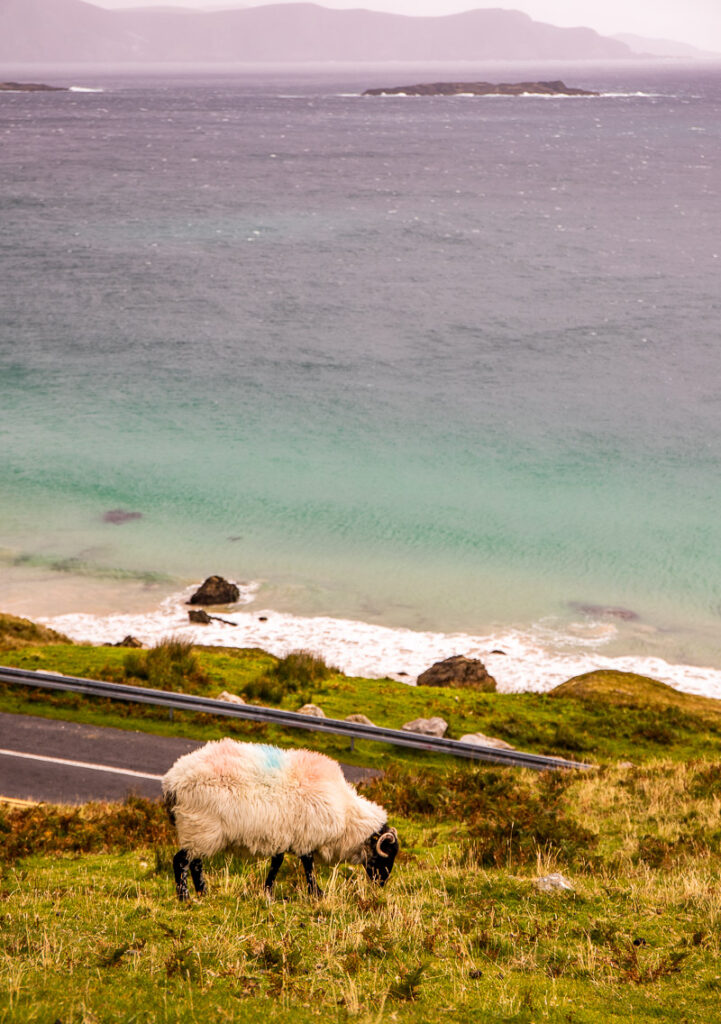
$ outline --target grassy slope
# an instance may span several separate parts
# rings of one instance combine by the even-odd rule
[[[397,683],[332,676],[307,692],[287,694],[282,704],[294,709],[311,697],[334,717],[361,710],[379,724],[395,726],[416,715],[443,714],[455,735],[479,729],[529,749],[598,759],[606,766],[584,774],[538,774],[407,755],[377,744],[359,744],[353,756],[332,738],[191,716],[170,723],[162,711],[9,687],[0,690],[0,708],[203,737],[226,734],[313,745],[350,760],[386,767],[386,776],[366,790],[387,808],[403,839],[402,855],[386,890],[372,890],[357,868],[324,869],[321,880],[328,894],[321,904],[307,898],[295,862],[284,867],[275,903],[260,897],[264,866],[222,856],[209,866],[210,897],[182,907],[173,898],[170,863],[173,839],[159,807],[144,801],[80,809],[0,808],[0,1022],[231,1021],[429,1021],[600,1024],[623,1022],[706,1023],[716,1018],[721,976],[717,966],[721,947],[721,769],[718,765],[720,716],[715,702],[683,696],[653,681],[602,672],[571,680],[552,695],[489,695],[446,690],[416,690]],[[125,650],[60,645],[0,651],[0,662],[110,679],[122,677]],[[201,674],[184,687],[211,694],[252,686],[276,661],[262,652],[200,650]],[[540,894],[533,878],[557,870],[573,880],[575,893]],[[629,758],[639,767],[613,764]]]
[[[309,700],[319,704],[329,717],[343,718],[349,713],[363,712],[378,725],[397,728],[412,718],[439,715],[448,721],[450,738],[477,731],[502,738],[520,749],[597,762],[631,759],[636,762],[660,756],[683,760],[721,755],[721,705],[715,701],[683,694],[654,681],[619,673],[597,672],[561,686],[552,694],[489,694],[445,688],[414,688],[395,681],[352,678],[337,674],[284,696],[280,705],[293,711]],[[0,710],[73,718],[81,721],[208,739],[226,734],[292,745],[302,744],[360,764],[382,767],[398,758],[411,763],[427,763],[429,757],[370,742],[358,743],[352,754],[346,741],[329,736],[176,712],[172,723],[166,710],[101,701],[0,684]],[[123,681],[127,650],[73,645],[52,645],[0,651],[0,663],[107,680]],[[226,689],[241,694],[278,661],[260,650],[197,649],[203,679],[183,679],[183,690],[214,696]],[[251,702],[272,703],[268,700],[252,697]]]
[[[139,800],[125,808],[99,807],[57,812],[50,807],[0,812],[6,851],[25,834],[37,852],[19,861],[0,863],[0,1022],[228,1021],[428,1021],[602,1024],[633,1021],[678,1024],[714,1021],[721,984],[721,892],[717,832],[721,771],[703,763],[602,771],[566,779],[558,796],[550,779],[534,773],[459,769],[434,796],[427,776],[411,771],[381,783],[374,796],[415,807],[407,817],[394,817],[403,838],[403,851],[386,890],[371,888],[358,868],[322,869],[323,902],[308,898],[295,860],[283,867],[274,903],[260,895],[265,865],[221,856],[210,865],[208,898],[181,907],[173,896],[168,839],[158,807]],[[541,847],[513,843],[513,821],[506,820],[491,843],[482,841],[508,807],[519,820],[550,802],[563,829]],[[561,870],[575,885],[572,893],[541,894],[534,885],[536,875]],[[53,854],[70,836],[79,848],[108,847],[109,853]],[[143,828],[155,845],[142,845]]]

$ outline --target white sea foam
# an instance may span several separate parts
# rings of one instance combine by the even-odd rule
[[[70,614],[39,620],[82,643],[115,643],[130,633],[148,645],[170,635],[181,635],[195,642],[210,645],[261,648],[279,657],[296,649],[310,649],[349,674],[373,678],[389,676],[413,684],[418,674],[438,660],[458,654],[482,659],[497,680],[501,692],[546,691],[573,676],[596,669],[612,669],[635,672],[655,678],[685,692],[721,698],[721,670],[669,663],[658,657],[610,657],[603,654],[603,647],[618,634],[614,624],[579,622],[561,630],[549,623],[539,623],[527,629],[505,629],[483,635],[415,631],[327,617],[305,617],[259,609],[220,613],[225,622],[213,620],[207,625],[189,624],[187,602],[193,588],[168,598],[151,613],[98,616],[90,614]],[[241,603],[252,603],[258,586],[249,584],[241,589]]]
[[[103,88],[94,88],[78,86],[71,86],[68,91],[79,93],[101,93],[105,91]]]

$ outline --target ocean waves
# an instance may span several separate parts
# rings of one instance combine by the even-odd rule
[[[545,692],[574,676],[600,668],[648,675],[685,692],[721,698],[721,669],[672,663],[656,656],[611,656],[603,651],[617,636],[618,627],[609,621],[586,619],[565,625],[543,621],[525,628],[503,628],[481,635],[419,631],[375,625],[370,623],[322,616],[300,616],[263,609],[222,612],[207,625],[189,624],[187,601],[194,587],[164,599],[156,609],[142,613],[99,615],[77,613],[41,618],[43,623],[70,636],[74,641],[94,644],[117,643],[129,634],[150,645],[170,636],[182,636],[198,644],[233,647],[256,647],[280,657],[299,649],[311,650],[349,675],[377,678],[389,677],[412,685],[420,673],[438,660],[458,654],[481,659],[497,681],[500,692]],[[257,584],[245,584],[240,599],[248,605],[254,603]]]

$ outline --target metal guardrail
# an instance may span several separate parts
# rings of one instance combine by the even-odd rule
[[[352,740],[369,740],[429,752],[439,753],[497,764],[531,768],[537,770],[560,769],[590,769],[592,765],[539,754],[488,747],[398,730],[326,718],[317,718],[297,713],[248,704],[238,705],[216,699],[122,684],[104,682],[75,677],[0,666],[0,682],[77,693],[116,700],[154,705],[168,708],[229,717],[345,736]]]

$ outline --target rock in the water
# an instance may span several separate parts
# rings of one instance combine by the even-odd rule
[[[641,617],[633,610],[618,606],[608,606],[575,602],[571,602],[571,607],[579,612],[592,618],[614,618],[623,621],[638,621]]]
[[[142,513],[135,511],[130,511],[122,509],[114,509],[106,512],[103,517],[103,522],[119,525],[142,518]]]
[[[351,715],[346,716],[345,720],[352,723],[363,724],[369,726],[374,726],[374,724],[368,717],[361,713],[349,714]]]
[[[137,648],[142,648],[143,644],[140,640],[128,634],[123,640],[112,645],[116,647]]]
[[[196,592],[189,599],[188,604],[209,605],[222,605],[234,603],[238,601],[240,594],[238,587],[219,576],[214,575],[207,578]]]
[[[457,655],[436,663],[418,677],[416,685],[458,687],[466,687],[488,692],[496,692],[496,681],[488,672],[480,660]]]
[[[313,703],[309,703],[302,706],[296,713],[318,718],[325,718],[326,716],[322,709]]]
[[[51,86],[43,83],[22,83],[9,81],[11,82],[0,82],[0,91],[23,92],[32,92],[65,91],[69,91],[68,87]]]
[[[538,95],[596,96],[600,93],[566,86],[562,80],[496,84],[485,82],[447,82],[425,83],[405,86],[378,88],[370,88],[362,94],[366,96],[399,95],[418,96],[476,95],[480,96],[493,95],[518,96],[533,94]]]
[[[443,737],[448,728],[448,724],[442,717],[433,717],[428,719],[420,718],[403,724],[402,729],[405,731],[438,737]]]
[[[191,623],[204,624],[209,624],[211,621],[211,617],[207,612],[202,609],[191,609],[188,614],[189,620]]]
[[[553,873],[546,876],[540,877],[534,882],[536,886],[541,892],[575,891],[572,883],[560,873]]]
[[[485,734],[479,732],[471,734],[466,734],[461,737],[459,742],[502,749],[514,749],[509,743],[498,738],[486,736]]]
[[[233,694],[227,691],[223,691],[216,699],[235,704],[244,705],[246,702],[239,695]]]

